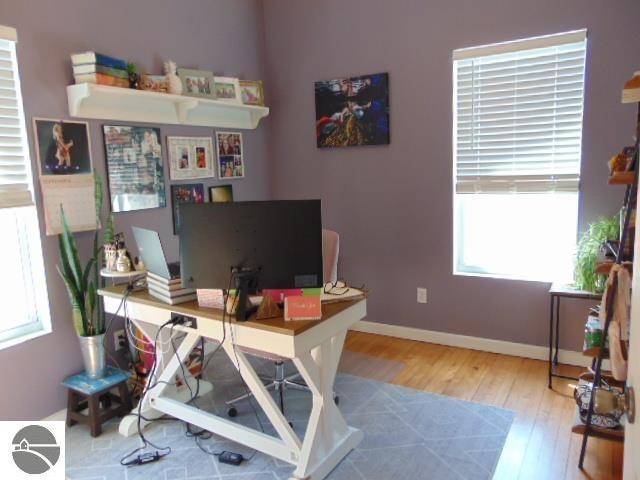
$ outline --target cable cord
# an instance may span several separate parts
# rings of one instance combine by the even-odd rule
[[[120,465],[127,466],[141,465],[149,461],[157,460],[171,453],[171,447],[159,447],[145,437],[143,433],[141,424],[142,420],[142,404],[150,389],[155,387],[158,383],[156,381],[152,387],[150,383],[154,377],[158,360],[156,356],[148,377],[148,382],[146,387],[142,393],[138,404],[137,425],[137,432],[143,445],[135,449],[120,459]],[[147,447],[148,445],[156,449],[155,456],[149,454],[139,455],[136,459],[126,460]],[[160,326],[156,333],[154,346],[157,346],[160,333],[165,327],[174,321],[168,320]]]

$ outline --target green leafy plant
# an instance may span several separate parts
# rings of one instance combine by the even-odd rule
[[[83,267],[80,260],[77,243],[70,229],[62,205],[61,214],[62,232],[59,236],[59,250],[62,264],[56,267],[66,286],[72,309],[72,317],[75,329],[79,336],[92,336],[101,334],[105,332],[105,325],[104,312],[100,304],[100,299],[97,292],[100,279],[99,272],[102,262],[100,261],[102,248],[98,243],[98,233],[100,213],[102,209],[103,191],[101,178],[96,174],[95,178],[96,230],[94,235],[92,255]]]
[[[606,242],[610,240],[618,240],[620,233],[620,216],[617,214],[611,217],[601,217],[596,221],[590,224],[578,242],[575,265],[574,276],[574,284],[579,289],[597,292],[603,292],[605,280],[603,275],[596,273],[597,258],[600,247]]]

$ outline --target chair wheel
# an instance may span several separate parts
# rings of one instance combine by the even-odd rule
[[[339,405],[339,396],[335,395],[334,398],[334,403],[337,405]]]
[[[227,415],[232,418],[237,416],[237,412],[238,413],[236,408],[232,406],[233,407],[229,407],[227,411]]]

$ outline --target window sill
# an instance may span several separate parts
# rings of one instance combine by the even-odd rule
[[[20,344],[36,338],[50,334],[52,332],[51,328],[42,327],[38,329],[29,333],[26,333],[0,342],[0,351]]]
[[[503,280],[510,280],[526,282],[543,283],[547,284],[556,282],[565,283],[569,283],[573,280],[569,279],[562,280],[554,279],[548,279],[530,278],[518,276],[511,276],[504,274],[495,274],[478,272],[474,272],[454,271],[452,275],[457,276],[474,277],[487,278]]]

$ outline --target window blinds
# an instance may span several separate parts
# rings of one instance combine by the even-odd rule
[[[15,47],[16,39],[16,30],[0,25],[0,208],[5,208],[32,205],[33,201],[30,189],[30,169],[23,115]]]
[[[577,192],[579,184],[586,43],[586,29],[581,31],[475,48],[454,51],[454,150],[456,169],[456,193],[526,193]]]

